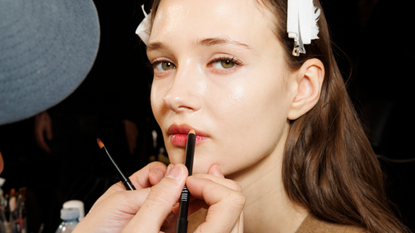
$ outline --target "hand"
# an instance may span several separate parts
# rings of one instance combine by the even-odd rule
[[[173,205],[177,213],[177,203],[187,177],[187,169],[183,164],[169,165],[167,172],[164,164],[157,162],[150,164],[130,177],[137,190],[127,192],[120,182],[115,184],[102,196],[96,202],[89,213],[75,228],[74,233],[81,232],[159,232],[174,233],[176,216],[172,213]],[[208,214],[205,222],[195,232],[243,232],[243,220],[242,211],[244,203],[244,198],[236,182],[225,179],[218,168],[212,167],[208,174],[187,178],[188,191],[194,192],[194,197],[199,198],[191,201],[191,213],[203,207],[208,208]]]
[[[35,116],[34,133],[37,145],[42,149],[51,155],[51,151],[45,140],[44,134],[45,135],[46,133],[46,138],[51,141],[53,137],[52,130],[52,122],[50,116],[47,112],[43,112]]]
[[[120,182],[114,185],[96,201],[91,210],[87,215],[77,226],[73,232],[112,232],[159,232],[164,221],[173,221],[175,216],[171,214],[173,206],[178,201],[188,173],[186,167],[182,164],[174,165],[169,166],[169,170],[166,173],[166,166],[159,162],[153,162],[131,176],[130,179],[137,190],[133,191],[127,191]]]
[[[240,185],[234,181],[224,178],[218,165],[212,165],[207,174],[197,174],[187,178],[186,183],[187,187],[192,195],[189,211],[189,215],[202,208],[208,209],[205,221],[197,228],[195,232],[200,233],[209,233],[213,232],[222,233],[243,233],[243,209],[245,202],[245,197],[242,195]],[[174,233],[178,210],[177,202],[181,194],[174,190],[162,189],[168,186],[162,187],[158,185],[152,187],[155,199],[150,200],[146,210],[143,211],[144,205],[137,214],[128,224],[123,232],[157,232]],[[162,219],[152,212],[152,209],[161,208],[162,204],[166,209]],[[176,202],[166,202],[164,199],[168,196],[173,196],[177,198]],[[158,218],[157,226],[163,225],[161,228],[154,228],[153,223],[149,219]],[[174,204],[173,211],[174,215],[170,214],[165,217],[170,206],[170,212]],[[155,187],[159,188],[156,194]],[[167,195],[164,198],[158,195]]]
[[[241,188],[239,184],[234,181],[225,178],[218,165],[212,165],[209,170],[208,174],[196,174],[187,178],[186,185],[190,193],[197,199],[191,203],[189,212],[192,213],[201,208],[208,209],[205,221],[197,228],[195,232],[201,232],[205,233],[212,232],[229,233],[227,232],[238,233],[243,233],[243,210],[245,202],[245,198],[241,192]]]
[[[133,153],[136,148],[136,143],[139,131],[138,133],[138,130],[136,124],[129,120],[125,119],[124,122],[126,137],[129,148],[130,154],[134,154]]]

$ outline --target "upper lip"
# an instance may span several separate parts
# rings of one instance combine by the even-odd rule
[[[194,128],[187,124],[181,124],[179,125],[175,123],[174,123],[168,128],[167,133],[168,134],[170,135],[175,134],[188,134],[191,129],[195,130],[196,135],[199,136],[208,136],[203,132]]]

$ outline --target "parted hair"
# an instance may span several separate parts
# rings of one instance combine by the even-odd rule
[[[271,13],[273,22],[272,30],[284,49],[286,65],[292,71],[298,70],[308,59],[317,58],[324,64],[325,75],[319,100],[311,110],[296,120],[291,121],[290,131],[286,142],[282,173],[284,186],[287,194],[291,201],[308,209],[318,217],[327,221],[342,224],[360,226],[373,233],[384,232],[408,232],[405,227],[393,213],[385,193],[384,182],[384,176],[377,158],[365,134],[349,97],[341,74],[331,48],[332,44],[325,16],[319,0],[314,0],[314,5],[322,11],[318,20],[319,32],[319,39],[313,40],[310,45],[305,45],[306,53],[299,56],[293,56],[294,40],[289,38],[287,34],[287,0],[255,0],[266,10]],[[153,0],[151,26],[159,5],[162,0]]]

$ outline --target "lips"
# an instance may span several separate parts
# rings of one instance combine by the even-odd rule
[[[204,132],[197,130],[190,126],[186,124],[176,125],[178,124],[173,124],[168,128],[167,133],[170,137],[170,141],[174,146],[181,147],[185,147],[186,145],[187,135],[191,129],[194,129],[196,133],[196,145],[202,143],[208,139],[208,136]]]

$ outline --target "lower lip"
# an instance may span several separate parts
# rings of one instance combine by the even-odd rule
[[[170,140],[173,145],[179,147],[185,147],[186,145],[187,138],[187,134],[173,134],[171,135],[170,136]],[[197,145],[203,142],[207,139],[206,137],[198,136],[196,136],[196,145]]]

